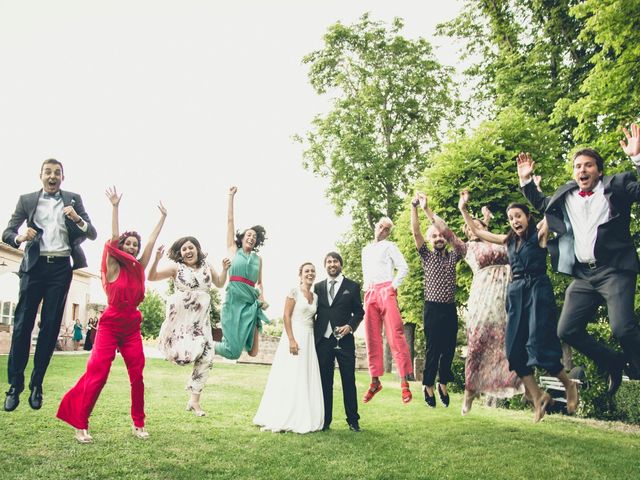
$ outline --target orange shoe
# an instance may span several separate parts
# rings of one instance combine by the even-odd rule
[[[371,383],[369,388],[365,394],[363,398],[363,403],[366,403],[370,401],[382,388],[382,386],[380,382],[376,382],[378,383]]]
[[[412,400],[412,396],[411,392],[409,388],[409,384],[407,381],[403,381],[402,383],[401,381],[402,395],[402,399],[403,403],[407,404],[408,403]]]

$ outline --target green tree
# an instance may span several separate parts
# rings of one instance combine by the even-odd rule
[[[324,37],[324,48],[304,56],[303,62],[310,66],[309,79],[317,94],[331,96],[331,110],[325,115],[317,115],[312,122],[312,129],[296,139],[305,145],[304,166],[316,175],[329,179],[328,197],[339,215],[348,212],[353,220],[352,230],[346,237],[341,249],[348,257],[345,270],[356,279],[360,276],[360,248],[372,236],[374,224],[382,214],[394,218],[411,183],[426,165],[427,154],[437,146],[441,129],[456,111],[457,102],[450,69],[438,64],[430,44],[424,39],[409,40],[401,35],[402,19],[395,19],[389,26],[370,19],[366,13],[353,25],[334,24],[330,27]]]
[[[577,126],[573,132],[577,141],[594,147],[609,160],[607,166],[616,166],[628,170],[630,166],[617,141],[621,138],[620,128],[639,118],[640,112],[640,83],[638,79],[638,71],[640,67],[640,0],[587,0],[572,8],[571,12],[585,23],[579,39],[583,42],[589,42],[597,45],[598,51],[590,60],[592,67],[579,88],[583,95],[575,102],[566,102],[566,115],[576,120]]]
[[[438,33],[462,40],[461,57],[473,61],[464,73],[472,88],[471,100],[472,106],[468,111],[483,114],[498,112],[505,107],[515,107],[540,120],[551,121],[561,134],[566,145],[570,146],[576,121],[564,110],[584,94],[578,88],[591,68],[589,60],[600,48],[581,34],[585,20],[572,14],[572,8],[583,0],[467,0],[460,14],[453,20],[438,26]]]
[[[430,208],[446,221],[452,230],[461,238],[463,221],[457,207],[459,192],[463,189],[468,189],[472,192],[471,210],[479,218],[482,205],[488,205],[495,216],[490,229],[504,234],[508,228],[505,211],[507,205],[512,201],[527,202],[518,190],[515,156],[522,150],[530,152],[538,160],[545,187],[551,189],[565,181],[564,161],[561,152],[561,142],[559,136],[544,122],[535,119],[515,108],[508,108],[500,112],[495,120],[483,122],[472,134],[462,132],[456,135],[448,142],[430,160],[430,164],[413,186],[414,191],[423,191],[428,195]],[[421,265],[410,229],[410,211],[408,203],[399,218],[394,234],[394,238],[410,266],[410,273],[399,291],[399,302],[404,320],[422,324],[423,290],[423,277]],[[468,297],[472,274],[465,262],[461,262],[458,267],[458,277],[457,304],[464,306]],[[559,293],[567,279],[559,275],[554,283]],[[421,214],[422,228],[426,229],[429,221]]]
[[[165,318],[165,300],[156,292],[152,290],[146,290],[144,301],[140,304],[139,309],[142,313],[143,319],[141,326],[141,333],[144,338],[154,338],[158,336],[162,324]]]

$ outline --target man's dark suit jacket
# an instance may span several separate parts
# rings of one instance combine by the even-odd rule
[[[608,202],[610,211],[610,219],[598,227],[594,253],[597,262],[617,269],[630,270],[637,273],[640,269],[640,262],[630,232],[630,215],[632,203],[640,201],[640,187],[633,173],[628,172],[602,177],[604,195]],[[558,237],[548,243],[554,270],[572,275],[575,262],[574,243],[574,235],[565,206],[565,196],[579,187],[573,180],[563,185],[551,197],[546,197],[538,191],[533,180],[523,187],[522,191],[525,196],[537,210],[545,214],[550,230],[557,233]]]
[[[27,243],[19,272],[28,272],[34,267],[40,255],[40,239],[43,231],[34,224],[34,217],[42,190],[38,191],[20,196],[16,207],[7,226],[2,235],[2,240],[9,245],[18,248],[15,240],[18,235],[18,229],[26,220],[27,226],[37,230],[37,235],[33,240]],[[76,212],[84,221],[87,225],[87,231],[83,232],[74,222],[65,217],[65,223],[68,233],[73,263],[73,269],[83,268],[87,266],[86,257],[80,246],[83,241],[88,238],[93,240],[97,237],[97,233],[91,222],[89,217],[84,208],[80,195],[60,190],[61,195],[64,206],[72,206]]]
[[[364,312],[360,294],[360,286],[355,282],[345,277],[340,287],[335,295],[333,303],[329,306],[327,290],[327,280],[316,283],[314,287],[315,292],[318,296],[318,303],[317,307],[316,320],[314,324],[314,332],[316,345],[323,338],[329,322],[333,330],[337,326],[343,326],[348,324],[354,333],[364,316]],[[353,335],[348,335],[340,340],[340,345],[347,348],[354,349],[355,347]]]

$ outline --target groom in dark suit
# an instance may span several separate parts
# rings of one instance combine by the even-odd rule
[[[25,243],[24,256],[19,270],[20,282],[18,303],[15,310],[12,340],[8,363],[8,378],[10,387],[6,394],[4,405],[5,411],[11,411],[18,407],[20,394],[24,389],[24,372],[29,356],[31,337],[36,315],[41,302],[40,326],[34,358],[34,366],[29,385],[30,390],[29,403],[33,409],[41,408],[43,379],[55,346],[59,332],[67,295],[72,279],[72,269],[87,267],[86,259],[80,245],[86,238],[95,239],[97,234],[85,210],[80,195],[61,191],[60,186],[64,178],[63,166],[58,160],[50,159],[44,161],[41,167],[40,178],[43,185],[41,190],[20,196],[15,210],[1,238],[4,242],[16,248]],[[27,228],[23,234],[17,232],[25,221]]]
[[[346,420],[351,431],[360,432],[355,379],[355,342],[352,334],[363,319],[364,313],[360,292],[360,285],[342,275],[343,259],[337,252],[330,252],[325,257],[324,264],[329,278],[315,284],[314,290],[318,297],[317,313],[314,328],[314,333],[323,391],[325,416],[323,430],[327,430],[332,422],[333,388],[335,361],[337,359],[341,377]],[[338,340],[332,335],[336,327],[342,338]],[[339,342],[340,349],[334,349]]]
[[[518,172],[523,193],[540,212],[544,212],[550,229],[559,235],[549,246],[554,270],[571,275],[575,278],[565,292],[565,301],[558,325],[558,337],[592,359],[609,377],[608,394],[614,396],[621,382],[623,369],[629,360],[636,370],[640,368],[640,328],[634,317],[634,296],[640,263],[630,232],[631,206],[640,201],[640,185],[630,172],[604,176],[604,161],[596,150],[586,148],[576,152],[573,161],[573,180],[563,185],[550,197],[545,197],[531,181],[534,163],[529,154],[520,154],[518,158]],[[606,301],[612,333],[620,342],[624,355],[599,342],[586,331],[587,323],[594,319],[598,306]],[[640,126],[633,124],[631,135],[625,128],[626,142],[621,142],[623,149],[636,165],[640,164]]]

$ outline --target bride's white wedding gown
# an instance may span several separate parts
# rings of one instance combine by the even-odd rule
[[[313,302],[310,304],[298,286],[287,295],[295,300],[295,304],[292,315],[292,330],[299,347],[298,355],[292,355],[289,351],[289,340],[285,330],[283,332],[274,359],[260,405],[253,421],[264,430],[277,432],[286,431],[305,433],[321,430],[324,422],[324,410],[322,388],[318,362],[315,347],[313,328],[313,320],[317,305],[317,295],[313,292]]]

